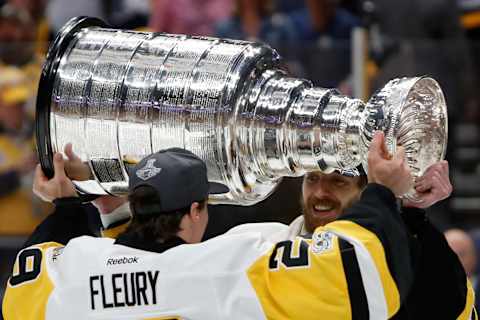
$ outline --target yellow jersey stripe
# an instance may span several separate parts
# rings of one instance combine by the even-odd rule
[[[363,227],[353,222],[346,220],[338,220],[328,224],[327,229],[333,232],[337,235],[353,244],[355,248],[367,296],[370,314],[371,318],[389,318],[395,314],[400,309],[400,294],[389,269],[384,249],[380,240],[374,233]],[[379,288],[378,283],[383,285]]]
[[[254,263],[247,271],[247,275],[256,293],[267,319],[300,319],[304,320],[313,319],[322,319],[337,320],[352,319],[351,314],[347,282],[343,270],[342,260],[339,248],[338,238],[331,239],[330,246],[321,252],[314,252],[311,247],[312,241],[298,237],[293,241],[283,241],[290,246],[285,246],[282,252],[273,253],[276,247],[271,249]],[[276,263],[275,268],[271,268],[271,261],[283,259],[290,254],[292,259],[298,259],[302,256],[297,248],[308,244],[308,265],[301,266],[297,265],[289,267],[282,262]],[[286,253],[287,248],[291,248],[292,252]]]
[[[474,313],[475,312],[474,307],[474,301],[475,303],[474,295],[475,297],[474,291],[469,280],[467,280],[467,292],[465,308],[457,319],[460,320],[467,320],[471,319],[472,313]]]
[[[64,247],[60,243],[50,242],[24,249],[19,253],[18,258],[24,250],[40,249],[41,253],[41,267],[39,275],[32,281],[26,281],[13,286],[8,282],[3,303],[4,317],[9,320],[44,320],[46,315],[46,308],[49,297],[54,288],[53,284],[46,269],[46,258],[45,253],[49,248]],[[18,301],[22,301],[23,304],[28,307],[18,308]],[[14,270],[19,270],[18,259],[15,263]]]

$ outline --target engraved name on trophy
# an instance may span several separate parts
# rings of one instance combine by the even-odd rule
[[[351,170],[361,164],[366,165],[366,153],[374,130],[383,130],[386,134],[389,149],[393,151],[397,143],[405,146],[409,165],[416,176],[421,175],[428,166],[444,157],[447,133],[447,115],[444,97],[437,83],[431,78],[407,78],[392,80],[367,103],[340,95],[336,90],[313,87],[310,81],[290,77],[279,67],[280,59],[276,52],[267,45],[243,41],[109,29],[99,19],[79,17],[69,21],[57,36],[49,51],[40,82],[37,103],[37,140],[39,156],[43,169],[50,177],[53,171],[52,158],[54,152],[63,152],[66,143],[72,143],[75,152],[91,170],[91,177],[83,181],[73,181],[79,192],[86,194],[125,194],[128,185],[127,174],[133,164],[152,152],[171,147],[181,147],[192,151],[207,162],[209,180],[225,183],[230,189],[229,193],[211,198],[214,203],[254,204],[269,196],[284,176],[300,176],[310,171]]]

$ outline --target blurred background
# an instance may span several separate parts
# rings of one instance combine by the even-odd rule
[[[365,99],[393,77],[429,75],[439,82],[445,92],[449,115],[449,140],[447,158],[450,164],[450,175],[455,189],[450,199],[430,209],[430,217],[442,231],[455,227],[466,232],[478,249],[480,245],[480,101],[479,78],[480,72],[480,0],[209,0],[0,0],[0,299],[13,260],[19,248],[35,227],[54,208],[35,197],[31,191],[33,170],[37,162],[34,137],[34,114],[38,80],[49,43],[61,27],[72,17],[82,15],[99,17],[115,28],[132,29],[194,35],[205,35],[266,42],[283,56],[286,68],[295,76],[309,79],[317,86],[338,88],[343,94]],[[215,224],[210,224],[207,230],[209,237],[223,232],[229,227],[245,221],[279,221],[288,223],[301,213],[299,203],[301,178],[284,180],[275,194],[265,201],[252,207],[216,206],[210,209]]]

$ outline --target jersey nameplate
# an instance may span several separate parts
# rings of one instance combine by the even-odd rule
[[[148,271],[146,272],[114,273],[108,276],[100,275],[90,276],[89,283],[91,299],[91,309],[94,310],[102,306],[104,309],[117,307],[134,306],[157,304],[156,289],[156,284],[158,279],[159,271]],[[109,286],[104,286],[108,280]]]

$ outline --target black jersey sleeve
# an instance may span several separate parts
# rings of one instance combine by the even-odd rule
[[[69,240],[82,235],[94,235],[96,227],[98,231],[100,226],[93,226],[99,222],[93,221],[98,214],[87,208],[87,204],[83,204],[80,199],[74,198],[64,198],[54,201],[55,207],[54,212],[45,218],[36,228],[27,240],[23,246],[26,247],[46,242],[56,242],[62,244],[66,244]]]
[[[394,280],[399,292],[401,304],[405,301],[413,282],[412,250],[406,226],[402,220],[400,210],[394,195],[388,188],[378,184],[368,184],[358,201],[345,211],[345,212],[337,221],[347,220],[360,226],[368,230],[374,234],[381,243],[390,272]]]

